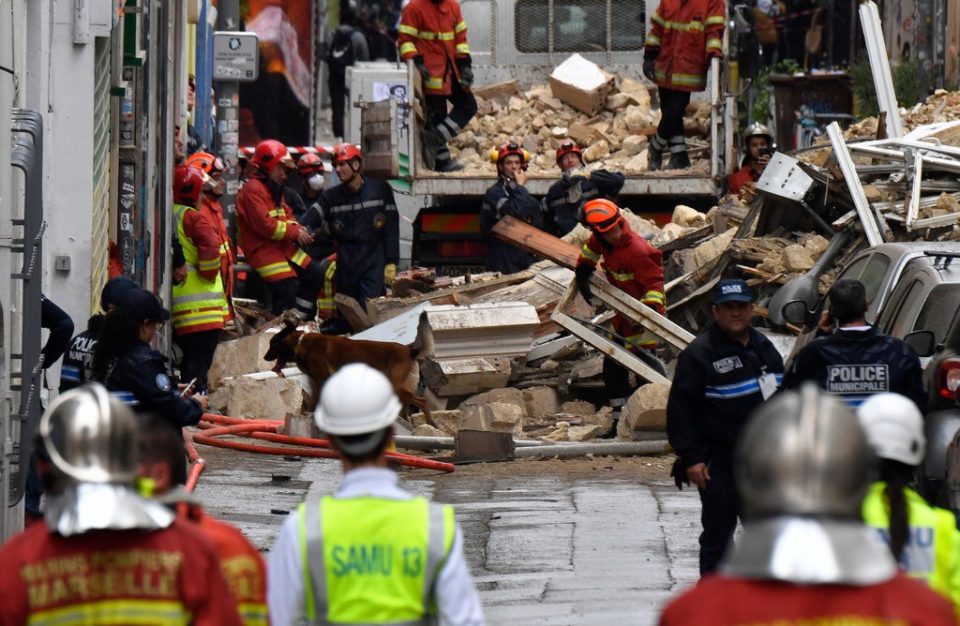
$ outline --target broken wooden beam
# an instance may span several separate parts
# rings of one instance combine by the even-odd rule
[[[576,245],[569,243],[533,226],[511,216],[504,216],[492,229],[493,234],[499,239],[570,269],[575,269],[580,250]]]

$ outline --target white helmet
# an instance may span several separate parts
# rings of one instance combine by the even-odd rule
[[[858,409],[858,417],[869,442],[878,458],[897,461],[912,466],[917,466],[922,462],[925,454],[926,443],[923,427],[923,418],[917,406],[907,398],[897,393],[879,393],[869,397]]]
[[[315,414],[316,425],[327,434],[338,436],[351,436],[377,433],[392,425],[398,416],[402,406],[390,382],[380,371],[361,363],[353,363],[345,366],[332,375],[325,384]]]

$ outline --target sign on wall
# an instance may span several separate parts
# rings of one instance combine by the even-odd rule
[[[213,80],[251,82],[257,80],[259,68],[259,38],[255,33],[226,31],[214,33],[213,52]]]

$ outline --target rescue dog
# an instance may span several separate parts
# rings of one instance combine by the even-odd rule
[[[313,390],[305,404],[310,411],[315,410],[319,397],[319,392],[326,380],[342,366],[354,362],[364,363],[382,372],[390,381],[404,406],[415,405],[430,419],[430,413],[425,398],[416,395],[418,376],[414,368],[418,356],[423,352],[421,340],[412,348],[398,343],[351,339],[343,337],[318,333],[297,331],[295,321],[284,319],[285,327],[271,338],[264,360],[277,362],[273,370],[278,373],[291,361],[314,381]]]

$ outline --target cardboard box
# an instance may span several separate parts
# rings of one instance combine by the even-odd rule
[[[570,106],[587,115],[595,115],[604,109],[607,98],[615,89],[615,76],[601,69],[607,80],[601,86],[588,91],[562,81],[551,75],[549,78],[549,82],[553,96]]]

